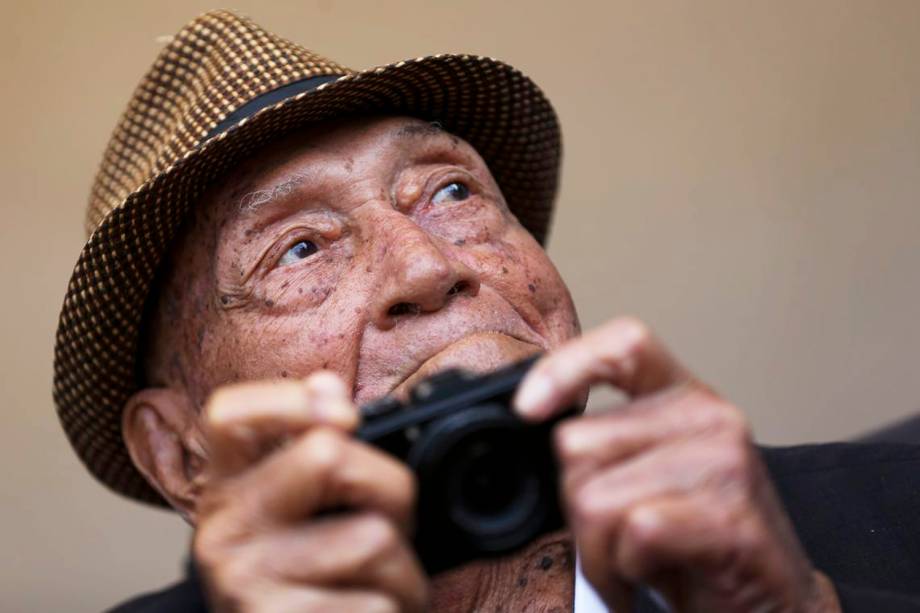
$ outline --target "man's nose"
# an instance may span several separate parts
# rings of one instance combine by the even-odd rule
[[[437,311],[443,308],[456,297],[463,295],[475,296],[479,292],[480,278],[474,271],[457,259],[449,256],[439,245],[439,239],[433,237],[409,220],[403,219],[396,222],[400,227],[388,235],[382,269],[383,279],[379,290],[371,302],[374,324],[381,329],[391,329],[400,318]]]

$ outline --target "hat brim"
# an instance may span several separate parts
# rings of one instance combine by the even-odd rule
[[[270,106],[203,143],[135,190],[99,224],[80,254],[65,297],[56,337],[53,391],[58,414],[73,447],[92,474],[116,492],[146,503],[166,506],[166,502],[134,466],[121,435],[121,411],[127,400],[140,387],[137,364],[140,328],[149,292],[161,263],[187,213],[214,181],[264,144],[298,128],[335,118],[377,114],[402,114],[439,122],[445,129],[469,142],[487,163],[513,213],[541,244],[545,242],[556,192],[561,154],[560,130],[554,110],[536,85],[516,69],[490,58],[462,55],[437,55],[397,63],[343,77]]]

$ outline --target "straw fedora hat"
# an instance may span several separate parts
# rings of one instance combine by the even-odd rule
[[[558,122],[550,103],[532,81],[504,63],[489,58],[465,55],[442,55],[423,57],[356,72],[268,32],[247,19],[226,11],[214,11],[198,17],[174,36],[137,87],[111,137],[91,191],[86,218],[88,240],[77,261],[64,300],[55,341],[53,394],[59,418],[74,449],[92,474],[115,491],[146,503],[166,504],[135,468],[121,437],[121,409],[128,398],[144,385],[136,356],[145,305],[160,264],[184,218],[207,187],[255,149],[289,131],[324,120],[351,115],[401,114],[439,122],[445,129],[467,140],[485,159],[515,215],[540,243],[545,241],[556,190],[561,149]]]

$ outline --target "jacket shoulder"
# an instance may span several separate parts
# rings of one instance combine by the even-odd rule
[[[920,591],[917,579],[920,574],[920,472],[920,445],[884,443],[832,443],[778,448],[762,448],[762,454],[788,514],[804,547],[816,567],[838,582],[861,588],[916,594]]]
[[[185,580],[161,590],[137,596],[109,610],[108,613],[159,613],[164,612],[187,613],[207,613],[207,607],[199,587],[194,581]]]

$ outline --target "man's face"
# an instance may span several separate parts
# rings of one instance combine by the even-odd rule
[[[426,375],[452,365],[483,372],[559,344],[579,331],[576,315],[567,289],[541,247],[513,217],[485,163],[469,144],[424,122],[405,118],[374,118],[327,124],[295,135],[262,150],[206,195],[174,258],[173,273],[154,320],[153,378],[180,382],[198,407],[213,388],[231,381],[303,376],[322,368],[341,374],[359,404],[395,390],[399,394]]]

